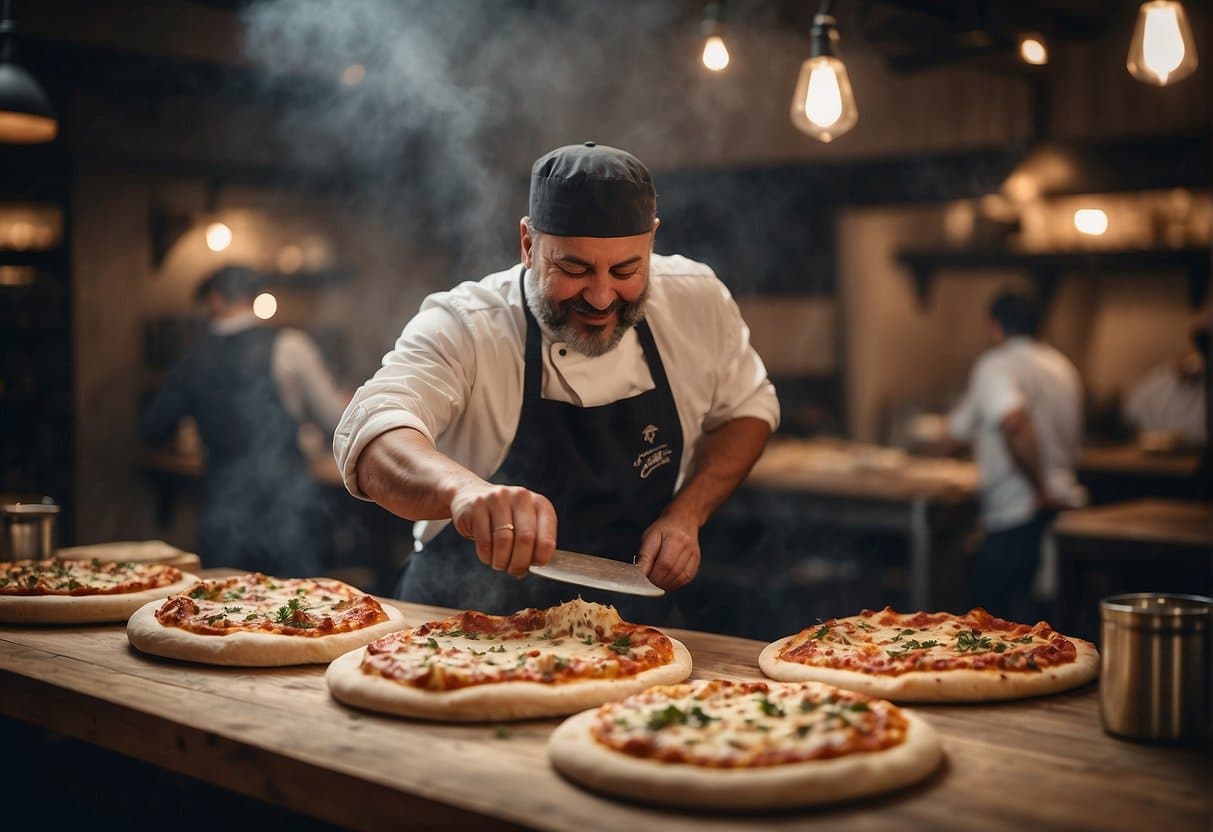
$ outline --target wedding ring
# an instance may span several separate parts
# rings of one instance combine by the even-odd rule
[[[505,530],[513,531],[515,527],[513,523],[507,523],[500,526],[495,527],[493,530],[494,533],[498,531]]]

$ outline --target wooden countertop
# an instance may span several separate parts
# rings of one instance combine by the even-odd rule
[[[1193,501],[1158,499],[1144,499],[1067,511],[1059,516],[1052,529],[1055,535],[1170,544],[1188,546],[1213,546],[1213,506],[1207,503]]]
[[[1170,452],[1155,452],[1144,450],[1136,443],[1085,447],[1080,452],[1075,466],[1079,472],[1176,477],[1190,477],[1196,475],[1200,461],[1200,451],[1192,449],[1178,450]]]
[[[377,832],[406,823],[427,828],[475,828],[724,830],[756,822],[769,829],[1015,830],[1045,828],[1077,830],[1208,830],[1211,762],[1200,750],[1151,747],[1114,740],[1101,732],[1095,686],[1048,698],[1004,704],[918,708],[943,735],[948,763],[926,782],[899,793],[828,808],[749,817],[653,809],[593,795],[561,779],[546,762],[545,743],[557,719],[507,724],[502,737],[494,725],[443,725],[380,716],[343,707],[327,696],[321,666],[277,669],[224,669],[149,658],[128,647],[123,626],[36,628],[0,627],[0,712],[254,797],[349,827]],[[696,677],[757,678],[758,642],[692,631],[673,631],[693,652]],[[400,603],[410,624],[438,617],[443,610]]]
[[[896,449],[837,439],[813,439],[805,440],[778,438],[771,440],[744,483],[745,487],[798,492],[861,499],[906,502],[918,499],[950,501],[976,499],[979,476],[977,466],[971,462],[953,459],[908,455]]]

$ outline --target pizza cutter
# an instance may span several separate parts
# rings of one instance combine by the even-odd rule
[[[656,597],[664,595],[666,591],[651,582],[640,567],[635,564],[566,550],[556,549],[548,565],[531,565],[528,571],[545,578],[590,587],[640,596]]]

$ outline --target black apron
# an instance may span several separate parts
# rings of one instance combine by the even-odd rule
[[[631,562],[638,551],[643,533],[659,516],[672,499],[683,450],[682,430],[664,367],[648,324],[643,321],[635,326],[655,388],[609,404],[588,407],[542,398],[542,332],[525,299],[525,268],[520,276],[526,322],[523,396],[517,431],[504,462],[490,480],[495,483],[521,486],[549,498],[557,512],[557,547]],[[473,545],[450,524],[409,559],[396,594],[403,600],[505,615],[524,608],[551,606],[577,597],[614,605],[626,620],[652,624],[665,623],[673,608],[669,596],[654,599],[603,591],[528,575],[520,580],[481,564]]]

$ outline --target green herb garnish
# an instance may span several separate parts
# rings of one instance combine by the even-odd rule
[[[959,652],[976,652],[990,650],[992,647],[991,641],[988,637],[982,636],[978,630],[973,630],[959,633],[956,640],[955,649]]]
[[[631,646],[629,636],[622,636],[614,642],[608,647],[615,652],[620,655],[628,655]]]
[[[648,726],[650,730],[659,730],[674,724],[683,725],[687,723],[688,715],[676,706],[671,704],[662,710],[657,711],[650,715],[648,722]]]
[[[816,640],[822,640],[830,631],[828,626],[823,625],[820,629],[815,632],[810,638]]]
[[[758,707],[765,715],[781,717],[785,716],[785,711],[777,704],[772,702],[764,696],[762,699],[758,700]]]

